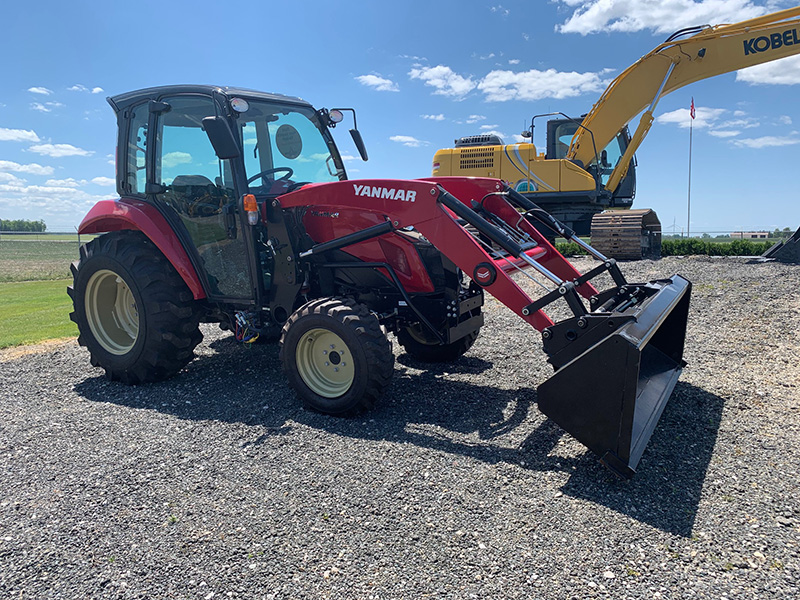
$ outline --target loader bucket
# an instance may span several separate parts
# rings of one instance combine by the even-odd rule
[[[641,284],[651,295],[634,307],[625,308],[625,302],[613,308],[613,298],[602,311],[589,313],[579,327],[575,327],[576,319],[556,324],[545,335],[545,348],[557,370],[553,376],[538,387],[538,404],[541,411],[600,457],[601,463],[626,480],[632,476],[685,364],[682,359],[692,283],[678,274],[671,279]],[[613,290],[607,294],[603,298],[614,297]],[[548,337],[552,341],[548,352]]]

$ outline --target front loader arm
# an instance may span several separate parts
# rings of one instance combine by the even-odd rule
[[[499,180],[455,177],[406,181],[379,180],[347,181],[307,186],[276,199],[282,210],[323,208],[336,211],[368,213],[371,225],[332,239],[315,239],[313,246],[297,254],[298,260],[324,261],[326,252],[397,234],[395,230],[413,226],[476,283],[542,333],[543,350],[556,373],[536,389],[539,409],[599,456],[604,465],[623,478],[632,476],[685,363],[682,359],[691,287],[690,282],[679,275],[646,283],[627,283],[613,260],[604,257],[529,200]],[[581,276],[546,240],[531,223],[535,221],[582,246],[602,263]],[[550,288],[533,301],[509,274],[527,268],[540,274]],[[573,316],[554,323],[541,309],[563,298]],[[605,271],[613,278],[615,286],[598,294],[589,281]],[[433,330],[407,295],[403,301]],[[386,268],[388,263],[370,262],[365,268]],[[590,296],[588,311],[580,296]]]
[[[800,53],[800,6],[738,23],[693,29],[700,31],[688,38],[674,39],[689,30],[680,31],[629,67],[611,82],[582,123],[585,128],[579,128],[572,140],[567,157],[587,165],[595,159],[595,148],[603,148],[640,112],[645,111],[624,156],[620,159],[605,188],[612,192],[624,176],[634,153],[644,139],[654,119],[653,114],[659,98],[693,82]],[[587,131],[594,134],[594,146]]]
[[[578,294],[587,299],[598,292],[586,279],[574,284],[583,275],[571,266],[524,217],[507,202],[503,194],[515,193],[500,181],[491,179],[442,178],[429,181],[364,180],[339,182],[309,186],[282,196],[278,200],[282,209],[313,207],[317,209],[342,210],[347,209],[375,213],[391,224],[390,232],[375,227],[375,234],[393,235],[392,230],[412,227],[426,237],[431,243],[477,283],[540,332],[553,325],[553,321],[511,277],[511,273],[533,267],[547,280],[552,289],[545,289],[555,297],[561,295],[577,308]],[[332,247],[343,247],[334,240],[316,240],[319,254]],[[352,239],[357,243],[366,239],[356,233]],[[471,233],[466,225],[476,228]],[[310,255],[305,251],[300,258]]]

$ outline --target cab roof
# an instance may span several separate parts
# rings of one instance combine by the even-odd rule
[[[244,96],[248,98],[311,106],[308,102],[300,98],[278,94],[262,92],[244,88],[208,85],[181,84],[146,88],[128,92],[106,98],[117,113],[127,107],[150,99],[154,100],[166,96],[180,94],[199,94],[211,96],[215,92],[230,98],[238,96]]]

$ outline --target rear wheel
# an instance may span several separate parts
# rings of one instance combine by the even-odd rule
[[[337,298],[326,298],[309,302],[292,314],[282,330],[280,358],[291,387],[296,391],[306,407],[327,414],[342,415],[370,408],[388,385],[393,374],[394,362],[391,346],[376,317],[364,306],[349,299]]]
[[[193,350],[202,339],[198,324],[198,312],[190,290],[167,260],[147,237],[136,231],[121,231],[102,235],[81,247],[81,259],[72,264],[73,284],[67,290],[73,301],[74,311],[70,316],[79,328],[79,343],[89,349],[92,365],[104,368],[109,379],[131,384],[162,380],[175,374],[194,357]]]
[[[479,334],[479,329],[454,342],[447,344],[442,344],[434,338],[424,325],[418,324],[399,330],[397,334],[398,342],[408,354],[420,361],[434,363],[455,361],[468,351],[473,345]]]

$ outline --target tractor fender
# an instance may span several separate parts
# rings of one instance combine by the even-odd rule
[[[161,213],[153,206],[143,201],[127,198],[117,200],[104,200],[95,204],[82,221],[77,232],[81,234],[100,233],[123,230],[139,230],[152,241],[172,265],[187,285],[196,300],[206,298],[206,294],[195,269],[189,257],[172,228]]]

